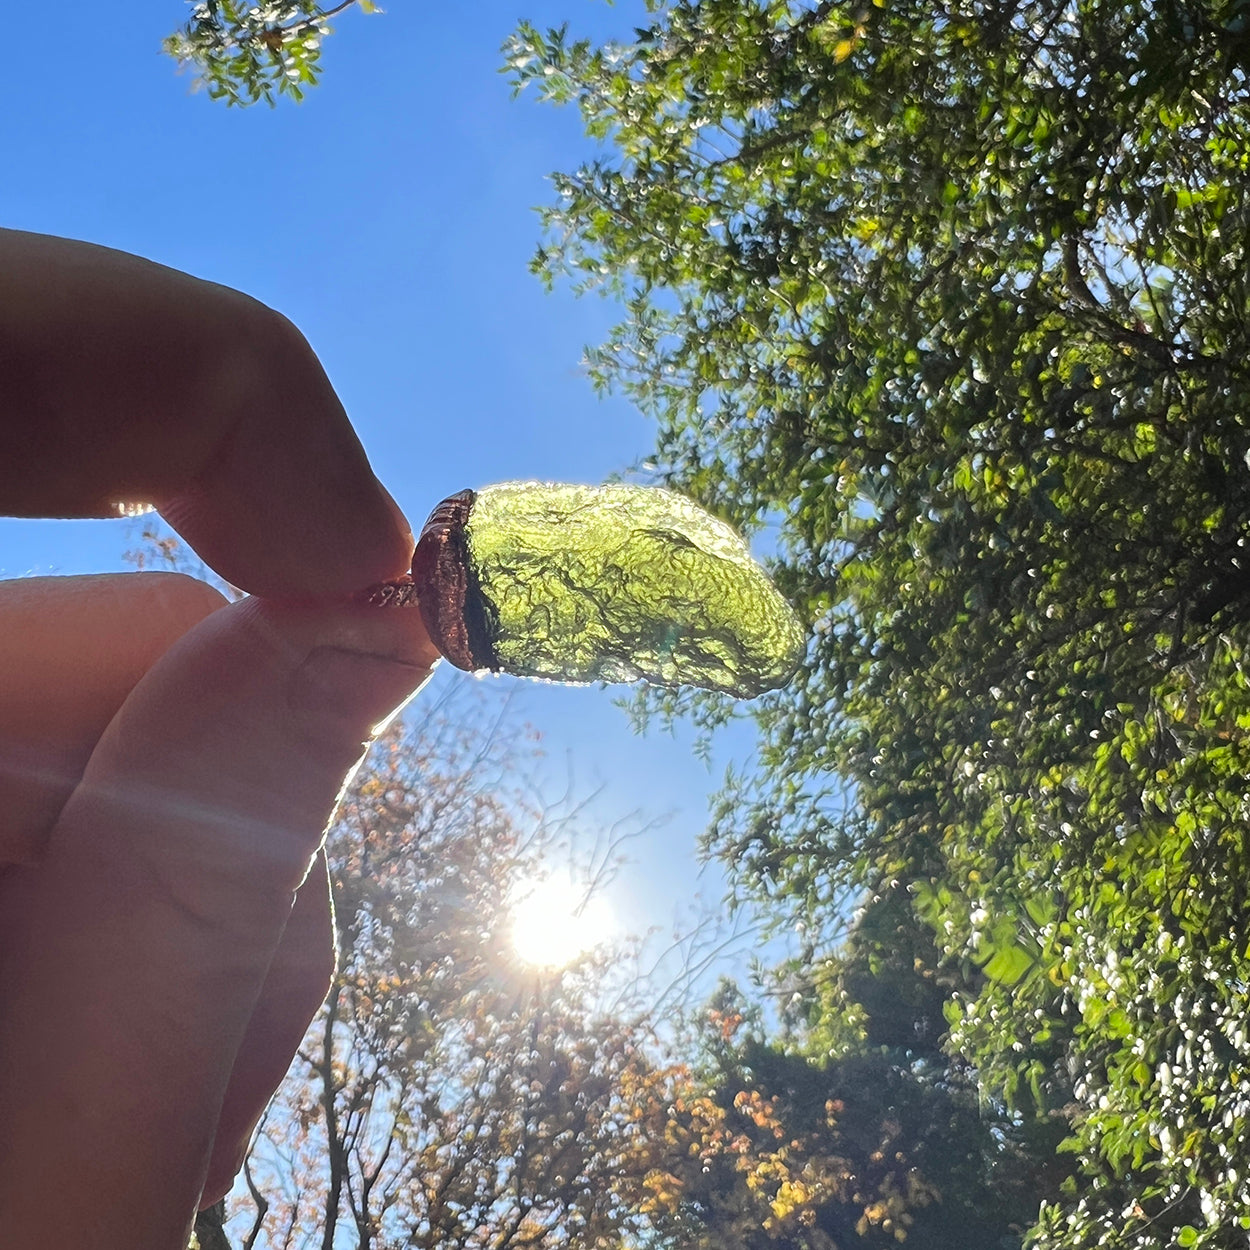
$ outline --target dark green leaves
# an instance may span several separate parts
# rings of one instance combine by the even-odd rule
[[[604,146],[596,160],[557,175],[539,272],[620,296],[623,321],[589,362],[598,382],[628,393],[658,424],[657,462],[668,480],[742,525],[781,524],[780,588],[816,626],[818,640],[795,682],[762,709],[761,771],[725,795],[711,843],[736,870],[739,890],[814,931],[834,915],[839,890],[907,889],[949,961],[974,979],[950,1004],[952,1064],[972,1065],[988,1099],[1066,1119],[1082,1183],[1043,1216],[1043,1246],[1155,1249],[1190,1227],[1198,1245],[1224,1245],[1250,1198],[1236,1160],[1250,1150],[1250,1041],[1230,1023],[1250,1015],[1250,814],[1243,780],[1250,771],[1250,255],[1250,86],[1238,5],[1092,0],[956,5],[905,0],[859,5],[690,0],[657,6],[654,25],[624,46],[601,48],[524,28],[507,50],[517,84],[575,102]],[[660,694],[645,707],[719,715],[718,707]]]

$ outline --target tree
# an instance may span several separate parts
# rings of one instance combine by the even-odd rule
[[[378,12],[375,0],[343,0],[329,7],[303,0],[263,0],[258,5],[237,0],[205,0],[194,5],[190,20],[164,40],[164,51],[186,68],[192,69],[212,97],[240,107],[263,101],[274,107],[280,95],[302,101],[306,90],[319,84],[322,40],[333,31],[329,20],[357,6],[364,13]]]
[[[523,732],[495,723],[462,695],[382,739],[347,792],[327,844],[339,933],[339,965],[333,989],[253,1142],[244,1170],[248,1193],[229,1202],[225,1229],[246,1250],[309,1247],[541,1250],[618,1245],[634,1220],[615,1195],[613,1183],[626,1073],[646,1071],[642,1015],[606,1009],[609,957],[590,955],[563,971],[526,968],[511,951],[509,911],[513,891],[569,831],[558,813],[535,805],[520,789],[527,753]]]
[[[1250,1218],[1250,1076],[1247,833],[1250,448],[1247,232],[1250,227],[1250,14],[1242,0],[1004,0],[843,4],[789,0],[655,0],[653,23],[625,45],[597,47],[522,25],[506,51],[515,84],[578,107],[602,154],[556,180],[537,272],[619,298],[625,320],[589,358],[596,381],[631,395],[657,422],[656,474],[738,524],[775,535],[777,579],[813,626],[806,665],[791,689],[759,701],[760,769],[730,778],[708,843],[737,873],[738,890],[827,944],[849,897],[896,892],[949,966],[974,970],[946,998],[947,1053],[974,1069],[983,1097],[1023,1118],[1062,1112],[1080,1179],[1039,1214],[1038,1246],[1241,1246]],[[648,696],[641,714],[693,712],[711,726],[730,714],[715,698]]]
[[[706,1012],[690,1061],[628,1077],[630,1123],[618,1185],[628,1204],[643,1213],[662,1244],[697,1250],[868,1250],[909,1240],[932,1250],[996,1250],[1020,1244],[1020,1235],[1036,1214],[1039,1193],[1053,1192],[1062,1175],[1039,1177],[1024,1125],[981,1105],[970,1072],[953,1070],[935,1050],[911,1037],[903,1045],[872,1045],[862,1006],[844,998],[825,1019],[840,1021],[840,1036],[817,1051],[768,1040],[759,1017],[733,987],[723,987]]]

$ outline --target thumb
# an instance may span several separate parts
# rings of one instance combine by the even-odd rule
[[[270,964],[345,777],[356,766],[375,727],[424,681],[435,658],[416,613],[348,607],[313,612],[246,600],[209,616],[175,645],[138,684],[104,733],[38,864],[11,869],[0,881],[0,1097],[0,1244],[174,1250],[185,1246],[230,1071]]]

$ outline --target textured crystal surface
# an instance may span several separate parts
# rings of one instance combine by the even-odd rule
[[[468,554],[495,652],[491,667],[514,674],[572,682],[625,682],[641,679],[665,685],[687,684],[749,697],[785,684],[794,673],[804,642],[797,618],[734,530],[689,500],[667,490],[626,485],[596,487],[512,481],[479,491],[467,518]]]

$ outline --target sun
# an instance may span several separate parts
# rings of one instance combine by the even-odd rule
[[[597,896],[587,899],[583,889],[565,877],[554,876],[526,883],[517,891],[513,911],[512,939],[515,952],[523,962],[539,967],[556,968],[565,966],[609,936],[612,926],[611,912],[605,900]]]

